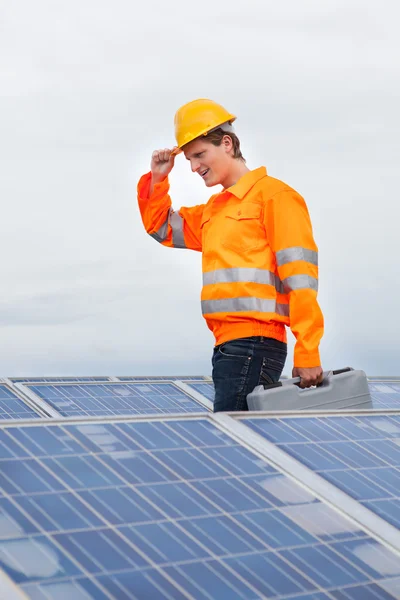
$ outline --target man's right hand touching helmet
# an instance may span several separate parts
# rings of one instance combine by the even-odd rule
[[[174,166],[175,156],[172,149],[161,149],[155,150],[152,154],[151,164],[152,180],[153,184],[159,183],[165,179],[169,174]]]

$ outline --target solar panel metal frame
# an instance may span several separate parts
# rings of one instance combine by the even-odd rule
[[[183,381],[174,381],[173,383],[180,389],[190,395],[196,400],[211,411],[213,410],[213,403],[199,392],[196,390],[190,387],[190,384],[195,383],[210,383],[203,380],[201,381],[189,381],[191,382]]]
[[[5,378],[1,378],[0,384],[13,394],[23,403],[40,417],[44,418],[48,418],[50,416],[47,408],[49,408],[51,413],[51,407],[47,407],[44,403],[37,403],[36,399],[29,397],[29,395],[24,393],[24,390],[20,390],[17,386],[15,386],[9,381]],[[17,419],[3,419],[7,424],[11,421],[18,421]],[[23,421],[25,419],[20,419],[19,421]]]
[[[17,584],[10,578],[6,572],[0,569],[0,598],[8,600],[29,600],[29,599],[21,588],[18,588]]]
[[[39,410],[43,411],[46,417],[51,418],[57,418],[61,416],[59,412],[55,409],[43,399],[36,395],[29,387],[22,384],[17,383],[13,385],[13,389],[16,389],[19,393],[22,396]]]
[[[372,383],[377,382],[389,382],[400,383],[400,376],[367,376],[367,380]]]

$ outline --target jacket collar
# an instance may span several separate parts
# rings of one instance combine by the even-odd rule
[[[239,179],[238,182],[225,190],[229,192],[241,200],[257,182],[267,175],[267,171],[265,167],[259,167],[259,168],[252,170],[248,172]]]

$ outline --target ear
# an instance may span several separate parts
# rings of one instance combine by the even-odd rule
[[[232,139],[229,135],[224,135],[224,137],[222,139],[222,145],[224,149],[227,153],[231,152],[233,148],[233,144]]]

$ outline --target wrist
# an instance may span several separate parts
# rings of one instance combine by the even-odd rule
[[[166,179],[168,177],[165,175],[154,174],[153,172],[151,173],[152,177],[152,181],[153,185],[159,184],[160,183]]]

